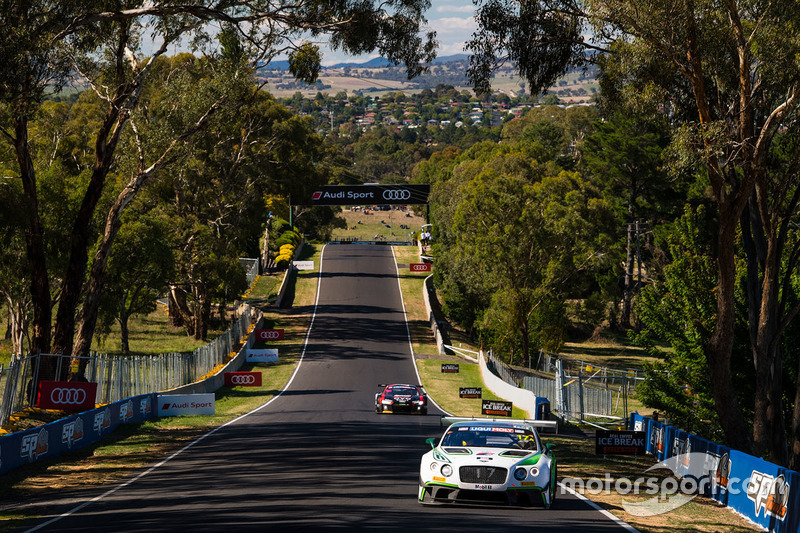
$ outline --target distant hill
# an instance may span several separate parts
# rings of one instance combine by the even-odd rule
[[[386,68],[392,66],[388,60],[382,57],[377,57],[365,62],[358,63],[356,62],[345,62],[323,67],[323,69],[330,68],[343,68],[347,67],[354,68]],[[465,61],[469,59],[469,54],[457,54],[453,55],[445,56],[435,58],[431,63],[433,65],[438,65],[461,61]],[[289,64],[287,60],[274,60],[261,70],[278,70],[283,71],[288,70]]]

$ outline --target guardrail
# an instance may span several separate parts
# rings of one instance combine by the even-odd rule
[[[247,304],[242,304],[239,309],[239,316],[225,333],[210,343],[187,353],[168,353],[151,356],[124,356],[94,353],[90,356],[78,359],[85,359],[85,377],[89,382],[98,382],[96,404],[112,403],[133,396],[173,389],[201,379],[223,363],[246,336],[256,318],[253,309]],[[12,362],[7,371],[5,386],[0,407],[0,425],[7,424],[12,414],[36,405],[36,392],[34,384],[38,383],[41,357],[56,357],[56,375],[62,375],[61,368],[72,363],[76,359],[68,355],[54,354],[36,354],[24,357]]]

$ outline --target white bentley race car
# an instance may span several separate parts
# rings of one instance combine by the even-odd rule
[[[437,444],[435,437],[427,440],[433,449],[422,457],[420,468],[419,502],[424,504],[443,503],[499,503],[509,505],[537,506],[549,509],[555,500],[557,465],[552,450],[553,445],[544,445],[534,425],[536,421],[514,420],[462,419],[449,426]]]

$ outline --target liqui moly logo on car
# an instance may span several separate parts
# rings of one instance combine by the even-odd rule
[[[31,433],[23,436],[21,440],[20,457],[25,458],[32,462],[41,456],[47,453],[48,447],[49,434],[47,430],[43,428],[40,431]]]
[[[94,415],[93,425],[93,429],[98,435],[102,435],[104,430],[110,427],[111,423],[111,413],[110,408],[105,408]]]
[[[73,444],[80,441],[84,435],[83,421],[81,418],[77,418],[71,422],[65,423],[62,428],[61,442],[71,449]]]

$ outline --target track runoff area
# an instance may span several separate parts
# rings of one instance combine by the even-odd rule
[[[195,532],[242,531],[357,531],[361,530],[468,531],[575,531],[636,531],[584,499],[560,491],[554,509],[483,506],[422,506],[417,502],[419,461],[429,447],[424,440],[441,435],[440,416],[444,413],[431,402],[428,415],[376,415],[373,397],[380,383],[419,383],[399,283],[400,275],[391,246],[326,245],[320,259],[316,302],[300,359],[286,387],[264,405],[213,430],[135,476],[86,497],[85,492],[42,504],[42,519],[28,527],[27,531],[189,531]]]

